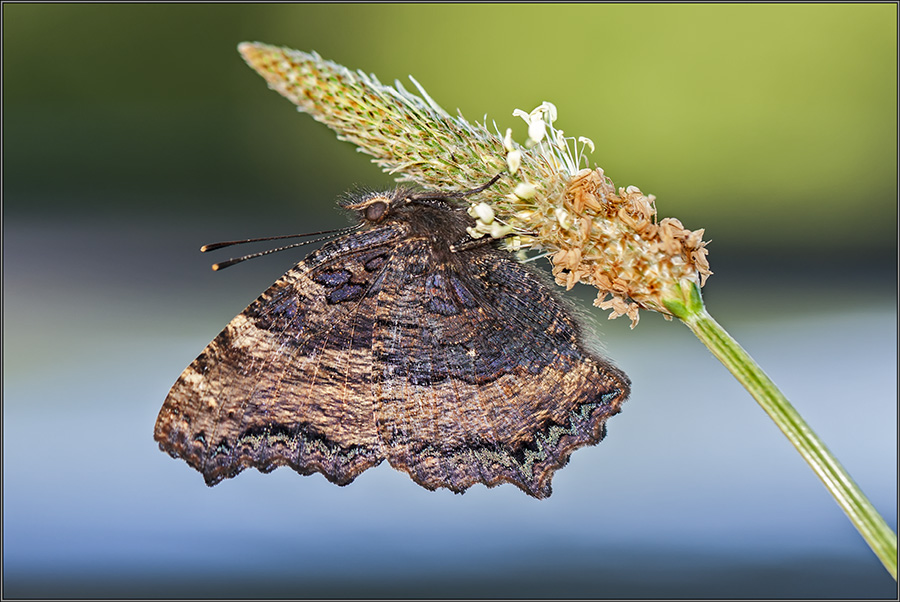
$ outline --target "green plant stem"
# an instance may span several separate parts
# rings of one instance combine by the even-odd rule
[[[687,325],[691,330],[753,396],[820,478],[854,525],[893,577],[897,580],[897,536],[886,523],[847,472],[781,392],[749,355],[708,313],[700,298],[699,289],[693,286],[684,302],[666,303],[667,308]]]

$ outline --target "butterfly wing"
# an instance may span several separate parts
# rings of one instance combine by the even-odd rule
[[[415,481],[431,490],[441,486],[459,492],[478,482],[491,486],[509,481],[539,499],[550,495],[551,474],[566,463],[575,448],[597,443],[605,436],[605,421],[619,410],[629,391],[629,380],[622,372],[584,348],[577,325],[564,306],[540,278],[502,252],[486,246],[446,256],[424,239],[404,241],[397,255],[407,257],[406,263],[394,262],[377,305],[373,344],[375,365],[376,422],[390,465],[409,473]]]
[[[371,388],[373,319],[379,279],[390,240],[400,234],[390,229],[378,229],[340,239],[314,253],[283,276],[230,323],[181,375],[170,391],[157,420],[154,436],[164,451],[181,458],[203,474],[209,486],[253,466],[265,472],[286,464],[302,474],[320,472],[337,484],[347,484],[361,472],[383,460],[383,450],[375,426],[373,397]]]
[[[607,419],[618,412],[630,389],[627,376],[583,347],[578,327],[563,304],[539,278],[505,253],[484,245],[452,253],[448,241],[463,239],[467,222],[458,212],[439,206],[417,207],[380,226],[331,242],[289,271],[226,327],[173,384],[156,423],[155,438],[170,455],[183,458],[212,485],[251,466],[265,472],[285,464],[304,475],[319,471],[334,483],[345,484],[384,459],[427,488],[445,487],[459,492],[478,482],[491,486],[509,481],[537,498],[549,496],[552,473],[566,463],[573,450],[602,440]]]

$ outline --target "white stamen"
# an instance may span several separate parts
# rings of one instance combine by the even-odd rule
[[[541,118],[530,120],[528,127],[528,139],[534,144],[540,143],[546,135],[546,122]]]
[[[589,138],[583,136],[579,136],[578,141],[580,142],[587,148],[589,148],[592,154],[595,150],[595,145],[593,141]]]
[[[468,211],[469,215],[476,218],[480,221],[490,225],[493,221],[495,216],[494,212],[490,206],[483,202],[471,207]]]
[[[507,163],[510,174],[515,174],[518,170],[521,165],[522,153],[520,149],[516,149],[509,152],[507,156]]]
[[[490,234],[492,238],[498,239],[502,238],[506,236],[513,231],[512,226],[500,224],[500,222],[494,222],[492,225]]]
[[[474,239],[478,239],[482,238],[485,234],[484,232],[481,232],[471,227],[467,227],[466,230],[469,235]]]
[[[517,185],[513,193],[520,199],[527,200],[535,197],[537,190],[536,186],[533,184],[524,182]]]
[[[551,124],[557,120],[558,113],[557,108],[554,104],[548,101],[543,101],[539,108],[543,109],[547,116],[547,121]]]
[[[514,148],[512,140],[512,128],[507,128],[505,136],[503,142],[504,147],[507,152],[513,152]]]

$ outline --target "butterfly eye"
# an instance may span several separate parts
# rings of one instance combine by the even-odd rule
[[[369,205],[365,209],[365,217],[368,221],[377,222],[381,220],[387,211],[387,204],[381,201],[377,201]]]

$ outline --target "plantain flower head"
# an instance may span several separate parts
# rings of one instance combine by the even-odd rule
[[[468,234],[474,238],[493,237],[511,251],[537,251],[549,257],[556,282],[570,290],[578,281],[598,288],[595,306],[611,310],[610,319],[626,314],[636,326],[641,308],[672,316],[665,303],[680,302],[704,283],[710,272],[702,229],[691,231],[674,218],[657,219],[654,196],[642,193],[637,187],[616,188],[601,168],[588,168],[586,155],[594,150],[594,143],[586,137],[568,137],[553,125],[558,119],[557,107],[548,101],[528,112],[516,108],[512,115],[524,119],[528,135],[523,145],[514,141],[511,128],[501,135],[496,125],[472,124],[461,115],[447,114],[411,76],[419,95],[407,91],[399,81],[393,86],[381,84],[375,77],[323,59],[319,55],[257,43],[242,43],[238,48],[246,62],[266,80],[270,87],[337,133],[338,139],[352,143],[397,180],[413,182],[430,189],[461,191],[475,189],[503,171],[506,175],[494,185],[471,198],[470,214],[476,221]]]

